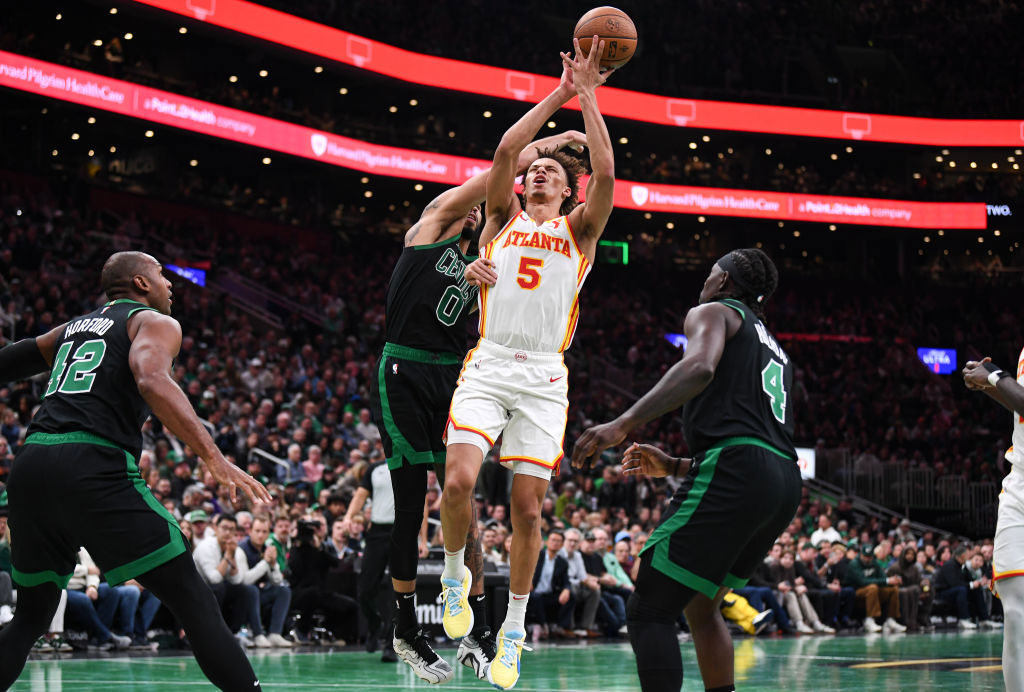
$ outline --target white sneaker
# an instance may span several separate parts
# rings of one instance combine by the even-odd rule
[[[8,623],[12,620],[14,615],[13,611],[9,605],[2,605],[0,608],[0,625],[4,625]]]
[[[256,648],[272,648],[272,644],[266,635],[260,634],[255,637],[253,641]]]
[[[450,681],[454,676],[454,672],[451,666],[434,652],[421,630],[411,642],[401,638],[393,638],[394,649],[397,655],[410,666],[418,677],[432,684],[438,684]]]
[[[240,632],[234,635],[236,638],[244,648],[253,648],[255,644],[252,638]]]
[[[969,619],[960,619],[958,622],[958,626],[960,629],[971,630],[977,629],[979,627]]]
[[[835,629],[829,626],[825,625],[819,621],[819,622],[814,623],[813,628],[816,632],[827,634],[835,634]]]
[[[485,636],[478,638],[470,634],[462,639],[457,653],[457,660],[474,671],[477,677],[482,680],[486,680],[488,670],[496,654],[496,643],[489,631]]]
[[[814,634],[816,631],[803,622],[801,622],[796,625],[796,629],[798,633],[805,634]]]
[[[983,628],[997,629],[1001,629],[1003,626],[1003,624],[999,622],[990,620],[984,620],[979,623],[979,626]]]
[[[871,617],[866,617],[863,624],[864,630],[869,633],[877,633],[882,631],[882,627]]]
[[[293,642],[285,638],[280,634],[276,633],[272,633],[267,636],[267,638],[270,644],[274,647],[282,647],[289,648],[293,646]]]
[[[887,632],[892,632],[899,633],[907,631],[907,627],[901,624],[893,618],[890,617],[886,619],[882,629]]]

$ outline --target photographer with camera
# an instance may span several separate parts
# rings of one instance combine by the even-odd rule
[[[288,559],[292,592],[292,606],[300,611],[301,617],[297,630],[301,639],[307,639],[312,625],[312,616],[317,609],[326,615],[326,626],[338,639],[334,644],[344,646],[346,641],[354,641],[357,635],[358,607],[355,600],[326,588],[328,571],[340,564],[340,560],[326,549],[318,533],[319,521],[304,518],[297,521],[296,534]]]

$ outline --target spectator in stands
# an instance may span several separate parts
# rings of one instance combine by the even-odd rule
[[[829,582],[824,579],[828,569],[827,561],[818,566],[815,561],[818,552],[810,542],[806,541],[800,547],[799,558],[794,564],[798,582],[807,587],[807,596],[813,608],[819,615],[825,626],[824,632],[831,629],[833,633],[838,625],[838,618],[841,589],[839,582]]]
[[[537,641],[549,635],[556,637],[572,638],[572,619],[575,602],[570,586],[568,573],[569,569],[568,561],[560,553],[564,543],[564,534],[560,531],[554,530],[547,536],[546,549],[541,552],[533,578],[531,596],[528,602],[528,620],[532,623],[531,636],[533,641]]]
[[[900,558],[888,567],[887,576],[900,576],[902,581],[899,589],[901,620],[911,633],[922,627],[931,628],[930,616],[933,599],[930,580],[923,577],[922,571],[917,561],[917,549],[909,545],[901,553]]]
[[[615,544],[613,554],[623,571],[632,578],[634,574],[633,569],[636,557],[631,551],[631,542],[619,539]]]
[[[287,466],[278,466],[277,474],[279,482],[286,483],[302,480],[304,476],[302,453],[302,446],[297,443],[293,443],[288,446],[285,459]]]
[[[625,633],[626,617],[624,592],[628,599],[629,591],[619,589],[616,577],[607,571],[597,540],[597,532],[603,533],[604,537],[600,544],[607,548],[607,534],[599,528],[584,534],[580,550],[588,575],[596,579],[600,588],[599,617],[605,624],[605,634],[610,637]]]
[[[229,514],[223,514],[217,517],[214,535],[203,539],[195,548],[193,556],[200,573],[207,582],[216,597],[226,621],[233,631],[237,631],[239,625],[244,622],[249,628],[253,638],[243,637],[243,644],[248,647],[269,648],[273,646],[263,633],[259,610],[259,593],[256,586],[244,583],[248,563],[244,552],[238,545],[235,516]]]
[[[971,579],[965,566],[968,560],[969,550],[965,545],[959,545],[952,552],[952,557],[941,564],[934,576],[934,586],[937,599],[954,605],[957,611],[958,625],[961,629],[976,629],[979,625],[983,627],[994,627],[998,625],[989,619],[989,612],[983,596],[983,589],[988,586],[989,581],[984,577]],[[971,620],[972,614],[979,620],[977,625]]]
[[[300,477],[311,483],[315,483],[321,479],[325,469],[325,465],[322,458],[322,449],[316,445],[311,445],[308,450],[308,458],[302,462],[302,472]]]
[[[273,375],[268,371],[263,369],[263,362],[258,358],[254,358],[249,361],[246,371],[241,374],[240,379],[248,391],[252,394],[261,397],[267,389],[273,385]]]
[[[851,561],[848,567],[846,584],[854,588],[858,604],[863,604],[865,611],[864,629],[869,633],[884,632],[904,632],[907,628],[896,620],[900,617],[898,588],[902,581],[900,576],[885,576],[885,571],[875,558],[873,547],[869,544],[863,544],[860,549],[858,558]],[[884,606],[887,616],[882,626],[875,620],[882,616]]]
[[[68,596],[66,616],[69,628],[80,627],[85,628],[100,648],[128,649],[131,644],[131,638],[122,634],[113,633],[108,628],[100,614],[100,609],[111,618],[118,608],[120,599],[120,593],[106,588],[101,601],[100,592],[100,572],[84,547],[78,553],[78,561],[67,587]],[[133,623],[128,623],[128,633],[132,631]]]
[[[810,537],[810,542],[816,547],[824,540],[835,542],[842,540],[842,536],[832,525],[831,517],[827,515],[822,515],[818,517],[818,529],[813,532]]]
[[[776,629],[783,634],[791,635],[796,632],[784,608],[776,598],[774,588],[778,582],[772,582],[772,577],[769,571],[771,565],[767,562],[762,562],[755,570],[746,586],[733,591],[747,599],[751,606],[761,612],[767,609],[772,611]]]
[[[274,519],[273,528],[273,532],[268,539],[272,545],[276,548],[278,565],[283,573],[287,568],[287,559],[288,551],[291,545],[292,522],[288,515],[283,513],[278,515]]]
[[[822,633],[835,633],[834,629],[822,624],[807,595],[808,587],[796,576],[795,557],[792,551],[784,550],[780,556],[778,561],[768,566],[772,581],[776,586],[776,597],[784,606],[797,632],[805,634]]]
[[[600,585],[597,578],[588,574],[579,549],[582,541],[582,534],[577,528],[571,528],[565,531],[564,547],[559,554],[567,560],[570,586],[577,606],[573,617],[573,633],[579,637],[600,636],[599,632],[593,627],[600,601]],[[576,610],[580,613],[577,618]]]
[[[321,611],[326,617],[327,628],[337,637],[334,643],[343,647],[347,641],[355,641],[358,631],[358,605],[354,599],[327,588],[328,570],[339,566],[339,560],[324,549],[315,524],[301,519],[297,525],[295,543],[288,557],[288,564],[294,605],[300,612],[300,620],[297,626],[298,637],[303,641],[308,640],[315,611]]]
[[[379,431],[376,425],[372,422],[369,409],[364,408],[359,411],[359,421],[355,426],[355,430],[356,434],[360,440],[367,440],[371,442],[375,442],[381,439]]]
[[[245,554],[248,568],[243,579],[244,583],[254,585],[258,588],[260,608],[269,608],[271,612],[267,638],[270,644],[275,647],[291,647],[293,643],[283,636],[283,629],[291,601],[291,589],[284,579],[278,560],[277,548],[268,541],[270,530],[270,517],[264,514],[259,514],[252,518],[252,526],[249,534],[239,543],[239,547]]]

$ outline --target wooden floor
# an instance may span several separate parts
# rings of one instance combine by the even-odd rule
[[[999,660],[1002,638],[1001,631],[952,632],[933,634],[741,639],[735,641],[737,690],[829,690],[872,691],[1003,690]],[[191,657],[176,652],[122,656],[104,653],[85,655],[34,654],[13,691],[56,692],[67,690],[155,691],[177,689],[212,689]],[[405,664],[390,664],[360,650],[330,650],[307,648],[291,651],[276,650],[251,654],[264,690],[426,690],[433,687],[417,680]],[[525,692],[550,692],[554,690],[639,690],[632,653],[627,642],[601,642],[561,645],[540,644],[534,652],[524,652],[521,678],[515,689]],[[685,673],[683,690],[703,690],[692,643],[681,643]],[[455,678],[443,688],[449,690],[493,689],[460,665]],[[438,652],[454,664],[455,648],[442,646]]]

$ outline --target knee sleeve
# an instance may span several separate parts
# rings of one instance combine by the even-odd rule
[[[413,581],[416,577],[418,554],[417,541],[424,514],[424,504],[426,495],[427,465],[413,465],[405,463],[401,468],[390,470],[395,502],[395,520],[392,531],[389,558],[391,577],[400,581]]]

